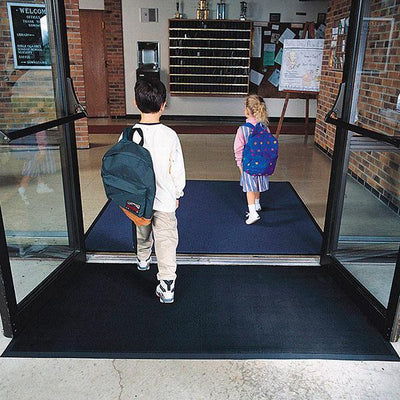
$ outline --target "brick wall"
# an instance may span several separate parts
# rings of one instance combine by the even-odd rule
[[[109,99],[109,106],[110,116],[126,116],[125,95],[124,59],[123,50],[122,12],[122,7],[121,0],[104,0],[105,10],[105,32],[106,50],[107,66],[109,89],[108,87]]]
[[[65,7],[67,31],[68,47],[70,62],[70,72],[76,94],[80,102],[85,106],[85,90],[83,70],[83,60],[80,30],[79,11],[79,0],[65,0],[64,3]],[[76,139],[78,148],[89,148],[89,141],[87,119],[85,118],[75,122]]]
[[[370,23],[366,47],[365,60],[360,85],[358,108],[358,123],[362,126],[390,135],[399,134],[399,114],[395,110],[397,98],[400,92],[399,84],[400,80],[400,4],[382,6],[382,2],[374,0],[371,6],[371,17],[394,18],[392,40],[389,42],[392,25],[386,22]],[[400,155],[392,152],[370,152],[351,152],[349,168],[351,175],[389,206],[396,212],[400,214]],[[319,97],[316,120],[315,143],[328,154],[332,155],[335,136],[335,127],[324,122],[324,117],[334,104],[339,86],[342,80],[342,72],[335,70],[329,66],[330,47],[332,36],[332,29],[340,19],[349,16],[350,1],[346,0],[340,2],[331,0],[327,17],[326,41],[324,51],[320,93]]]
[[[349,17],[351,0],[344,0],[338,1],[330,0],[326,21],[326,38],[324,46],[322,69],[321,75],[320,90],[317,109],[315,135],[314,140],[316,144],[329,154],[331,155],[333,151],[335,136],[335,126],[324,123],[324,118],[334,104],[338,93],[339,85],[342,81],[342,71],[334,69],[329,66],[329,60],[331,52],[331,48],[332,30],[338,20]]]

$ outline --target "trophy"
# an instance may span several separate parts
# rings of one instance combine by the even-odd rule
[[[196,18],[200,20],[205,20],[209,18],[209,11],[206,0],[200,0],[198,3],[198,8],[196,14]]]
[[[246,20],[247,6],[247,2],[243,1],[241,1],[240,4],[241,11],[240,14],[240,20]]]
[[[220,1],[217,5],[216,19],[221,20],[221,19],[225,19],[225,8],[226,10],[225,3],[224,4],[223,0],[220,0]]]
[[[180,11],[180,3],[178,2],[176,2],[176,11],[174,15],[174,18],[177,19],[182,19],[183,17],[183,15]]]

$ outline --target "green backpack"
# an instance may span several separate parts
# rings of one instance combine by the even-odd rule
[[[148,225],[151,221],[155,192],[155,178],[151,156],[148,150],[143,147],[144,140],[142,130],[139,128],[126,127],[123,131],[123,135],[122,139],[108,150],[103,157],[102,164],[101,174],[105,191],[107,198],[115,202],[134,223],[138,225]],[[136,130],[139,134],[141,138],[139,144],[131,141]]]

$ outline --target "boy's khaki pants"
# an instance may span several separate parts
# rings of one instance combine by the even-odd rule
[[[176,250],[178,242],[177,220],[174,212],[170,212],[154,211],[151,224],[144,226],[136,226],[137,242],[137,256],[140,261],[146,261],[150,256],[152,251],[153,241],[155,248],[155,252],[157,259],[158,269],[157,280],[174,280],[176,277]]]

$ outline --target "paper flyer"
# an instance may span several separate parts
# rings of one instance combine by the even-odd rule
[[[268,44],[264,44],[263,64],[263,66],[272,66],[274,65],[274,61],[276,45],[275,44],[267,43]]]
[[[283,53],[283,49],[281,48],[276,56],[274,60],[274,62],[280,65],[282,65],[282,59]]]
[[[270,38],[271,43],[277,43],[279,42],[280,34],[278,33],[272,33],[271,36],[271,40]]]
[[[275,69],[271,75],[268,80],[273,86],[277,87],[279,85],[280,77],[280,71],[277,69]]]
[[[258,86],[259,86],[264,77],[264,75],[252,69],[250,72],[250,81]]]
[[[258,58],[261,57],[262,39],[262,28],[260,27],[256,27],[254,28],[253,37],[253,42],[252,53],[252,57]]]
[[[286,29],[281,36],[280,35],[279,41],[283,44],[286,39],[293,39],[296,35],[293,31],[288,28],[286,28]]]

